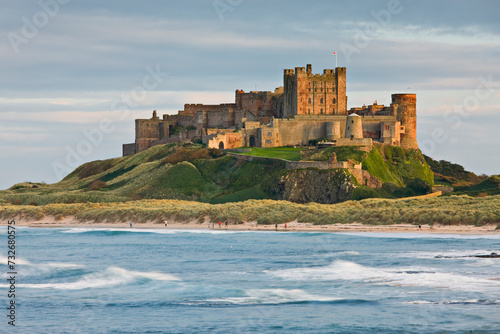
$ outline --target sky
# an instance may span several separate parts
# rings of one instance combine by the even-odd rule
[[[392,93],[417,93],[417,134],[421,150],[435,159],[457,163],[478,174],[500,174],[500,19],[500,3],[495,0],[383,0],[351,1],[315,0],[306,1],[284,0],[145,0],[141,1],[121,0],[98,1],[92,0],[1,0],[0,19],[0,190],[25,181],[55,183],[82,163],[121,156],[122,144],[134,142],[134,118],[149,118],[155,108],[159,114],[175,114],[186,103],[233,103],[235,90],[271,90],[282,85],[283,70],[311,64],[315,73],[337,66],[347,67],[348,109],[376,102],[389,105]]]

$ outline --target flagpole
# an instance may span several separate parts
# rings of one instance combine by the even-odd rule
[[[336,67],[335,68],[339,67],[338,66],[337,61],[337,52],[334,52],[333,55],[335,55],[336,59]]]

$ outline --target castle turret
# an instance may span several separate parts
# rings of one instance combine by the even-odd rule
[[[398,105],[397,110],[397,120],[401,123],[401,127],[404,127],[404,133],[402,130],[401,137],[401,141],[400,145],[405,148],[409,148],[418,149],[418,144],[416,134],[417,123],[416,106],[416,94],[392,94],[392,103],[396,103]]]
[[[352,139],[359,139],[363,138],[362,120],[361,116],[360,116],[355,113],[354,113],[347,116],[345,135],[345,138]]]

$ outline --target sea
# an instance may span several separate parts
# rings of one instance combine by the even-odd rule
[[[500,333],[500,259],[475,257],[500,252],[500,235],[452,235],[417,233],[334,233],[275,231],[194,230],[117,228],[41,228],[17,227],[15,242],[15,327],[9,324],[11,276],[7,261],[8,240],[6,227],[1,227],[0,303],[2,311],[0,333]]]

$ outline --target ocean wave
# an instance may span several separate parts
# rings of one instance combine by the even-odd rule
[[[480,255],[488,255],[492,253],[500,254],[500,250],[474,249],[475,250],[458,250],[436,251],[418,251],[399,253],[392,254],[392,255],[400,257],[418,258],[422,259],[439,258],[447,259],[452,258],[477,259],[475,256]]]
[[[254,304],[286,304],[293,303],[316,302],[336,302],[345,301],[345,299],[329,296],[314,295],[300,289],[286,290],[288,289],[250,289],[244,291],[245,296],[239,297],[231,297],[215,299],[208,299],[203,302],[222,304],[253,305]]]
[[[84,265],[71,263],[57,262],[49,262],[35,263],[22,258],[16,257],[15,264],[18,275],[24,279],[37,277],[44,277],[53,276],[57,277],[78,274],[87,266]],[[7,258],[0,256],[0,260],[2,264],[7,264]],[[3,278],[8,276],[7,272],[0,275]]]
[[[151,228],[148,229],[144,228],[132,228],[132,229],[123,227],[125,228],[77,228],[65,229],[61,230],[61,233],[70,234],[79,234],[83,233],[90,234],[98,234],[113,235],[133,233],[141,233],[164,234],[179,234],[183,233],[200,234],[231,234],[254,233],[272,233],[268,231],[246,231],[218,229],[206,229],[202,228],[198,229],[173,229]]]
[[[272,276],[287,280],[312,281],[360,281],[371,284],[384,284],[394,286],[409,286],[456,289],[466,291],[481,291],[488,290],[497,291],[500,287],[500,281],[493,280],[485,278],[479,278],[452,273],[441,272],[437,269],[428,267],[407,267],[390,269],[384,268],[376,268],[365,266],[349,261],[337,260],[327,266],[299,268],[268,271],[266,272]]]
[[[500,235],[496,234],[483,234],[485,235],[477,234],[443,234],[431,233],[409,232],[346,232],[339,232],[338,235],[356,236],[361,237],[382,238],[405,239],[419,239],[423,238],[434,239],[463,239],[467,240],[482,239],[489,239],[496,240],[500,239]]]
[[[482,299],[470,299],[468,300],[462,300],[440,301],[433,301],[419,300],[406,302],[405,304],[413,304],[417,305],[422,304],[447,305],[484,305],[489,306],[496,305],[500,305],[500,300]]]
[[[72,282],[43,283],[37,284],[17,284],[20,287],[35,289],[73,290],[80,290],[94,288],[102,288],[135,283],[142,280],[157,281],[181,281],[178,277],[172,275],[159,272],[143,272],[131,271],[117,267],[110,267],[105,270],[98,272],[83,275],[79,280]],[[8,285],[0,285],[0,287],[5,287]]]
[[[16,257],[14,262],[15,262],[16,265],[33,265],[27,260],[22,258]],[[8,258],[0,255],[0,264],[7,265],[8,263]]]

